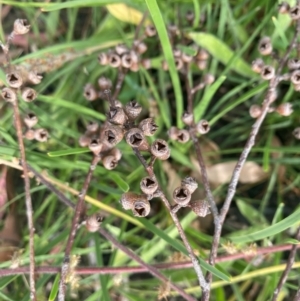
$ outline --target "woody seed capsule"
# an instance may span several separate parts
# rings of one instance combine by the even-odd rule
[[[261,106],[257,105],[251,105],[250,110],[249,108],[249,113],[251,117],[256,119],[257,118],[261,115],[262,111]]]
[[[208,202],[206,200],[202,200],[200,201],[192,201],[190,204],[191,209],[193,210],[195,214],[201,217],[204,217],[211,213]]]
[[[121,59],[119,55],[115,54],[110,54],[108,58],[108,63],[111,67],[116,68],[118,68],[121,64]]]
[[[134,215],[135,216],[139,217],[143,217],[147,216],[150,212],[151,207],[149,202],[145,196],[140,196],[138,199],[133,202],[132,211]]]
[[[207,85],[208,85],[212,84],[215,80],[215,79],[214,75],[210,74],[206,74],[203,79],[203,82]]]
[[[179,129],[177,127],[173,126],[168,130],[168,135],[171,140],[175,140],[177,139],[178,131]]]
[[[28,128],[31,128],[37,124],[38,120],[37,116],[33,113],[29,113],[25,116],[24,121],[24,122]]]
[[[209,55],[207,51],[203,49],[199,49],[195,57],[197,59],[195,60],[203,61],[207,60],[209,57]]]
[[[198,133],[203,134],[201,135],[208,133],[210,129],[210,125],[209,125],[208,121],[204,120],[200,120],[196,125],[196,129]]]
[[[279,13],[284,14],[288,13],[290,9],[290,5],[286,2],[285,1],[283,2],[278,5],[278,9]]]
[[[177,134],[177,138],[176,140],[180,143],[187,143],[190,139],[190,135],[188,130],[183,129],[179,129]]]
[[[25,132],[24,136],[27,140],[31,140],[35,139],[35,130],[31,129],[29,129]]]
[[[136,72],[139,71],[139,64],[137,62],[133,62],[130,67],[130,69],[132,72]]]
[[[195,191],[198,187],[198,184],[195,179],[189,176],[188,176],[184,178],[181,183],[182,187],[186,188],[187,189],[188,189],[191,194],[195,192]]]
[[[152,136],[154,135],[158,128],[158,127],[155,123],[154,119],[152,118],[146,118],[140,122],[138,127],[140,128],[145,136]]]
[[[38,129],[37,128],[34,132],[34,136],[35,140],[39,141],[40,142],[46,142],[49,136],[48,131],[42,128]]]
[[[182,55],[182,51],[179,49],[175,48],[174,50],[173,48],[173,54],[175,58],[181,57]]]
[[[126,122],[127,118],[125,113],[123,109],[119,107],[110,107],[108,114],[109,122],[116,125],[122,125]]]
[[[142,110],[142,108],[140,104],[134,100],[131,101],[125,105],[124,110],[127,116],[130,120],[134,120],[138,117]]]
[[[98,138],[92,138],[88,146],[91,151],[96,155],[98,155],[101,151],[103,145],[102,144]]]
[[[98,80],[98,84],[101,91],[110,90],[112,86],[112,81],[109,79],[103,76],[101,76]]]
[[[273,47],[272,49],[271,39],[268,37],[264,37],[260,40],[258,48],[259,52],[263,55],[268,55],[272,53]]]
[[[176,203],[182,207],[186,207],[189,203],[191,199],[191,195],[190,191],[186,188],[181,186],[181,187],[176,188],[173,193],[173,198]]]
[[[91,137],[85,134],[83,135],[79,138],[78,142],[81,147],[85,147],[89,146],[89,145],[91,142]]]
[[[122,194],[120,201],[121,204],[124,210],[127,210],[132,209],[134,201],[138,199],[139,197],[139,195],[135,193],[129,192],[125,192],[127,193]]]
[[[156,139],[152,144],[150,148],[150,153],[151,151],[152,155],[156,157],[157,159],[164,160],[168,159],[170,155],[170,150],[166,141],[161,139]]]
[[[300,138],[300,127],[298,127],[294,129],[293,134],[295,138],[299,140]]]
[[[295,6],[290,8],[289,13],[292,20],[298,20],[300,17],[300,6],[298,5]]]
[[[193,121],[193,115],[192,113],[184,112],[183,117],[182,115],[182,119],[183,123],[189,126],[192,125]]]
[[[36,99],[37,95],[36,91],[34,89],[27,87],[23,89],[21,95],[22,95],[22,99],[26,102],[31,102]]]
[[[109,125],[104,131],[104,137],[105,141],[106,141],[112,146],[116,145],[117,144],[123,139],[124,135],[124,133],[122,129],[118,126]]]
[[[300,83],[300,70],[296,70],[292,73],[291,78],[291,82],[295,85],[299,85]]]
[[[28,76],[28,80],[33,84],[36,85],[40,83],[43,77],[43,76],[33,71],[29,72]]]
[[[186,16],[185,16],[187,21],[190,23],[193,22],[195,16],[193,12],[190,10],[188,12],[187,10]]]
[[[151,60],[146,58],[144,59],[142,59],[141,62],[142,66],[146,69],[147,69],[147,70],[151,68]]]
[[[99,128],[99,124],[97,122],[93,121],[91,121],[91,123],[90,121],[86,127],[87,131],[90,132],[96,132]]]
[[[181,58],[184,63],[190,63],[193,59],[193,57],[185,53],[182,53]]]
[[[122,152],[117,148],[113,148],[109,153],[109,155],[114,157],[117,161],[121,161],[120,160],[122,157]]]
[[[271,80],[275,75],[275,68],[271,66],[267,65],[263,66],[260,74],[263,79],[266,80]]]
[[[23,35],[29,32],[30,26],[27,21],[26,19],[16,19],[14,23],[13,32],[13,34],[18,35]]]
[[[290,103],[282,103],[284,104],[280,104],[276,109],[276,112],[282,116],[286,116],[286,117],[291,115],[293,112],[292,104]]]
[[[129,69],[131,67],[132,63],[132,58],[130,54],[128,53],[126,53],[122,55],[121,59],[121,63],[124,68],[128,68]]]
[[[255,59],[252,63],[251,67],[254,72],[257,73],[261,73],[262,69],[264,65],[264,63],[262,59],[260,58],[256,58],[258,59]]]
[[[183,68],[183,60],[180,58],[175,58],[175,65],[177,70],[179,70]]]
[[[93,101],[97,99],[98,98],[98,94],[96,90],[93,86],[92,84],[89,84],[85,85],[84,89],[84,93],[83,93],[85,98],[89,101]]]
[[[100,53],[98,57],[98,62],[99,60],[100,65],[107,65],[109,63],[108,56],[106,53]]]
[[[146,25],[145,32],[145,33],[147,37],[152,37],[156,35],[156,30],[154,26],[152,25],[148,25],[147,27]]]
[[[6,101],[12,103],[13,103],[17,100],[17,96],[14,90],[10,88],[6,87],[2,89],[1,94],[2,98]]]
[[[136,48],[137,53],[142,54],[146,52],[147,50],[147,45],[143,42],[138,41],[134,41],[134,43],[133,43],[135,50]]]
[[[158,184],[156,180],[148,176],[144,178],[143,178],[140,183],[140,187],[143,193],[147,194],[145,195],[150,195],[154,194],[158,187]]]
[[[118,161],[114,156],[108,155],[109,156],[105,156],[102,160],[103,165],[107,170],[111,170],[117,167],[118,163]]]
[[[23,82],[23,80],[20,74],[16,72],[12,72],[7,74],[6,75],[6,79],[9,86],[13,88],[20,88],[22,86]]]
[[[290,59],[289,59],[287,64],[289,69],[292,70],[299,69],[300,67],[300,60],[296,58],[292,58]]]
[[[125,46],[127,45],[121,44],[120,44],[116,46],[115,49],[116,53],[121,56],[122,55],[129,51],[129,49]]]
[[[125,139],[127,143],[128,144],[132,147],[134,147],[136,148],[143,144],[144,139],[144,135],[141,129],[137,128],[131,128],[125,135]]]
[[[88,231],[91,232],[95,232],[99,229],[102,222],[103,222],[103,217],[98,213],[94,213],[96,214],[93,214],[86,219],[86,221],[85,225]]]

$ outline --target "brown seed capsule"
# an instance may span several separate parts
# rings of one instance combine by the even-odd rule
[[[108,58],[108,63],[111,67],[115,68],[119,68],[117,67],[121,66],[121,57],[119,55],[115,54],[110,54]]]
[[[175,48],[174,50],[173,48],[173,54],[175,58],[178,58],[182,56],[182,51],[179,49]]]
[[[145,27],[145,33],[147,37],[152,37],[156,35],[156,30],[154,26],[153,25],[149,25]]]
[[[6,75],[6,79],[9,86],[13,88],[20,88],[22,86],[23,82],[23,80],[20,74],[16,72],[12,72],[7,74]]]
[[[284,14],[289,13],[290,7],[290,5],[286,2],[285,1],[281,3],[278,5],[278,12],[282,14]]]
[[[99,213],[95,213],[88,217],[87,217],[85,225],[88,231],[91,232],[95,232],[99,229],[102,222],[103,222],[103,218]]]
[[[183,60],[180,58],[175,58],[175,65],[177,70],[179,70],[183,68]]]
[[[175,140],[177,139],[178,131],[179,129],[177,127],[173,126],[168,130],[168,135],[171,140]]]
[[[78,141],[80,146],[83,147],[88,147],[91,142],[91,137],[88,135],[85,134],[81,136]]]
[[[209,121],[204,120],[200,120],[196,125],[196,129],[198,133],[203,134],[201,135],[208,133],[210,130],[210,126],[208,122]]]
[[[127,193],[122,194],[120,201],[121,205],[122,205],[123,209],[128,210],[133,208],[133,205],[135,201],[139,198],[139,195],[135,193],[129,192],[125,192]]]
[[[195,57],[196,59],[196,60],[200,61],[204,61],[208,59],[209,58],[209,54],[206,50],[202,49],[199,49]]]
[[[256,118],[260,117],[260,116],[262,112],[262,110],[261,106],[257,105],[251,105],[250,110],[249,108],[249,113],[251,117],[256,119]]]
[[[300,67],[300,60],[296,58],[290,58],[288,61],[287,65],[290,70],[292,70],[299,69]]]
[[[111,170],[117,167],[118,163],[118,161],[114,156],[108,155],[109,156],[105,156],[102,160],[103,165],[107,170]]]
[[[300,127],[298,127],[294,129],[293,134],[295,138],[299,140],[300,138]]]
[[[300,5],[296,5],[296,6],[290,8],[289,13],[292,20],[298,20],[300,17]]]
[[[138,41],[134,41],[133,45],[135,49],[138,52],[136,53],[142,54],[146,52],[147,50],[147,45],[143,42]]]
[[[16,35],[23,35],[29,32],[30,26],[27,21],[26,19],[16,19],[14,23],[13,30],[13,34]]]
[[[282,103],[284,104],[280,104],[276,109],[276,112],[282,116],[286,116],[284,117],[290,116],[293,112],[292,104],[290,103]]]
[[[175,203],[176,203],[182,207],[186,207],[189,203],[191,199],[191,195],[190,191],[186,188],[181,186],[181,187],[176,188],[173,193],[173,198]]]
[[[25,132],[24,137],[25,138],[28,140],[33,140],[35,137],[35,131],[33,129],[29,129]]]
[[[169,69],[168,64],[164,59],[162,62],[162,68],[165,72],[166,71]]]
[[[116,46],[115,49],[116,53],[121,56],[129,51],[129,50],[126,45],[122,44],[120,44]]]
[[[271,80],[275,75],[275,68],[271,66],[267,65],[266,65],[264,66],[263,66],[260,74],[262,78],[262,79],[267,80]]]
[[[99,129],[99,125],[98,123],[94,121],[90,121],[86,127],[86,130],[89,132],[95,132]]]
[[[130,120],[134,120],[138,117],[142,110],[142,108],[140,104],[134,100],[131,101],[125,105],[124,110],[127,116]]]
[[[264,68],[264,63],[262,59],[260,58],[255,59],[253,62],[252,60],[252,64],[251,66],[252,70],[256,73],[261,73],[263,66]]]
[[[136,72],[139,71],[139,64],[134,62],[133,62],[130,67],[130,69],[132,72]]]
[[[206,85],[208,85],[212,84],[215,80],[215,79],[214,75],[210,74],[206,74],[205,76],[204,74],[203,81]]]
[[[138,127],[140,128],[145,136],[152,136],[154,135],[158,128],[158,127],[155,123],[154,119],[152,118],[146,118],[140,122]]]
[[[37,116],[33,113],[28,113],[24,118],[24,122],[28,128],[31,128],[37,124],[38,120]]]
[[[145,196],[140,196],[138,199],[133,202],[132,211],[134,215],[135,216],[139,217],[143,217],[147,216],[150,213],[151,207],[149,202]]]
[[[176,35],[178,32],[178,28],[175,24],[172,24],[168,25],[168,30],[171,35]]]
[[[211,213],[208,202],[206,200],[203,200],[199,201],[192,201],[190,204],[191,209],[192,209],[197,216],[204,217]]]
[[[193,57],[185,53],[182,53],[181,58],[184,63],[190,63],[193,59]]]
[[[104,140],[108,142],[111,146],[115,146],[117,144],[123,139],[124,135],[124,131],[118,126],[109,125],[104,131]]]
[[[188,130],[183,129],[179,129],[177,135],[177,139],[176,139],[179,143],[183,143],[183,144],[188,142],[190,139],[190,135]]]
[[[182,114],[182,119],[183,123],[189,126],[192,125],[193,121],[193,115],[192,113],[184,112],[183,116]]]
[[[293,85],[294,89],[294,90],[299,92],[300,90],[300,84],[298,85]]]
[[[126,142],[132,147],[138,148],[142,144],[145,139],[144,135],[141,129],[137,128],[133,128],[126,132],[125,137]]]
[[[112,81],[109,79],[103,76],[101,76],[98,80],[98,84],[101,91],[110,90],[112,86]]]
[[[1,94],[2,98],[6,101],[12,103],[13,103],[17,100],[17,96],[14,90],[10,88],[6,87],[2,89]]]
[[[126,122],[127,118],[127,117],[123,109],[119,107],[110,107],[109,111],[107,115],[110,123],[117,125],[122,125]]]
[[[27,87],[23,89],[21,95],[22,95],[22,99],[26,102],[31,102],[36,99],[37,95],[36,91],[34,89]]]
[[[102,65],[107,65],[109,63],[108,56],[106,53],[100,53],[98,56],[98,60],[101,66]]]
[[[121,58],[121,63],[124,68],[128,68],[129,69],[131,67],[132,63],[132,58],[130,54],[128,53],[124,54],[123,54]]]
[[[28,75],[28,79],[32,84],[36,85],[40,83],[43,77],[43,76],[37,73],[37,72],[32,71],[31,72],[30,71]]]
[[[188,189],[191,194],[195,192],[195,191],[198,187],[198,184],[195,179],[189,176],[188,176],[184,178],[181,183],[182,187],[186,188],[187,189]]]
[[[170,150],[168,145],[166,141],[161,139],[156,139],[151,145],[150,150],[153,156],[154,156],[158,159],[163,160],[167,160],[170,156]]]
[[[263,37],[260,41],[258,47],[258,51],[259,49],[260,54],[264,55],[268,55],[272,53],[272,49],[273,50],[271,41],[270,37]]]
[[[97,155],[101,152],[103,144],[101,142],[100,144],[100,139],[96,138],[91,138],[91,140],[88,146],[91,151],[96,155]]]
[[[140,187],[143,193],[147,194],[145,195],[150,195],[154,194],[158,187],[158,184],[156,180],[155,179],[148,176],[144,178],[143,178],[140,183]]]
[[[194,20],[195,16],[193,12],[194,11],[188,10],[185,17],[186,17],[186,20],[190,23],[192,23]]]
[[[122,157],[122,152],[117,148],[113,148],[109,153],[109,155],[114,157],[117,161],[121,161],[120,160]]]
[[[151,68],[151,60],[147,58],[143,59],[141,61],[142,66],[147,70]]]
[[[35,140],[39,141],[40,142],[46,142],[49,136],[48,131],[46,129],[40,128],[41,129],[36,129],[34,132],[34,136]]]
[[[198,60],[196,61],[197,67],[201,70],[203,70],[207,68],[207,60]]]
[[[96,90],[93,86],[92,84],[86,84],[84,88],[84,92],[83,94],[85,98],[89,101],[93,101],[97,99],[98,98],[98,94]]]
[[[295,85],[299,85],[300,83],[300,70],[296,70],[292,73],[291,78],[291,82]]]

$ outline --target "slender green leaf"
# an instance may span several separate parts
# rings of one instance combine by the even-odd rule
[[[85,153],[90,152],[90,150],[86,148],[71,148],[73,149],[61,150],[57,151],[49,152],[46,154],[50,157],[58,157],[71,155]]]
[[[48,301],[54,301],[56,298],[58,291],[59,286],[60,274],[57,274],[54,281],[52,285],[52,288],[49,296]]]

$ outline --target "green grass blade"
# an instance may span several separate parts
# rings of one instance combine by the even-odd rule
[[[73,149],[61,150],[57,151],[49,152],[46,154],[50,157],[58,157],[72,155],[77,154],[86,153],[90,152],[90,150],[86,148],[71,148]]]
[[[49,296],[48,301],[54,301],[56,298],[58,291],[60,276],[60,274],[57,274],[53,283],[51,291]]]

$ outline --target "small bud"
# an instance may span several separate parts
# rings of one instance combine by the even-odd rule
[[[22,95],[22,99],[26,102],[31,102],[36,99],[37,95],[36,91],[34,89],[27,87],[23,89],[21,95]]]
[[[143,144],[144,139],[145,141],[144,135],[141,129],[137,128],[131,128],[125,135],[125,139],[127,143],[128,144],[132,147],[134,147],[136,148]]]
[[[197,132],[203,135],[203,134],[207,134],[210,130],[210,126],[208,122],[209,121],[204,120],[200,120],[196,125],[196,128]]]
[[[175,65],[177,70],[179,70],[183,68],[183,60],[180,58],[175,58]]]
[[[264,37],[260,40],[259,44],[258,49],[260,53],[260,54],[264,55],[268,55],[271,54],[273,49],[272,46],[270,37]]]
[[[208,85],[212,84],[215,80],[215,79],[214,75],[210,74],[206,74],[203,79],[203,82],[207,85]]]
[[[107,65],[109,63],[108,56],[106,53],[100,53],[98,57],[98,62],[99,60],[100,65]]]
[[[262,78],[262,79],[267,80],[271,80],[275,75],[275,71],[274,67],[268,65],[264,65],[266,66],[263,66],[260,74]]]
[[[164,160],[168,159],[170,156],[170,150],[166,141],[161,139],[156,139],[152,144],[150,148],[150,150],[153,156],[155,156],[157,159]]]
[[[30,26],[27,21],[26,19],[16,19],[14,23],[13,32],[13,34],[18,35],[23,35],[29,32]]]
[[[33,71],[29,72],[28,76],[28,80],[33,84],[36,85],[40,83],[43,77],[43,76]]]
[[[35,139],[35,130],[31,129],[29,129],[25,132],[24,136],[27,140],[31,140]]]
[[[193,57],[185,53],[182,53],[181,58],[184,63],[188,63],[192,62],[193,58]]]
[[[116,46],[115,49],[116,53],[121,56],[129,51],[129,49],[125,46],[127,45],[121,44],[120,44]]]
[[[208,202],[206,200],[203,200],[199,201],[192,201],[190,204],[190,206],[193,211],[197,216],[204,217],[211,213]]]
[[[296,58],[290,58],[288,61],[287,65],[290,70],[292,70],[299,69],[300,67],[300,60]]]
[[[171,35],[176,35],[178,32],[178,28],[175,24],[172,24],[168,25],[168,30]]]
[[[133,208],[133,202],[139,198],[139,195],[135,193],[129,192],[125,192],[127,193],[122,194],[120,201],[121,204],[124,210],[129,210]]]
[[[111,67],[115,68],[119,68],[117,67],[121,66],[121,57],[119,55],[115,54],[110,54],[108,58],[108,63]]]
[[[144,178],[143,178],[140,183],[140,187],[143,193],[147,194],[145,195],[150,195],[154,194],[158,187],[158,184],[156,180],[155,179],[148,176]]]
[[[127,117],[123,109],[118,107],[110,107],[109,111],[107,115],[110,123],[117,125],[122,125],[126,122],[127,118]]]
[[[195,16],[193,12],[194,11],[189,10],[188,12],[187,10],[186,16],[185,14],[186,20],[190,23],[192,23],[194,20]]]
[[[197,67],[201,70],[203,70],[207,68],[207,60],[198,60],[196,61]]]
[[[134,215],[135,216],[139,217],[143,217],[147,216],[150,212],[151,207],[149,202],[145,196],[138,196],[140,197],[133,202],[132,211]]]
[[[100,139],[96,138],[92,138],[88,146],[91,151],[96,155],[97,155],[101,152],[102,148],[102,143],[100,143]]]
[[[300,6],[298,5],[295,6],[290,8],[289,13],[292,20],[298,20],[300,17]]]
[[[91,142],[91,137],[85,134],[81,136],[78,141],[80,146],[83,147],[88,147]]]
[[[98,231],[103,220],[103,218],[99,213],[95,213],[88,217],[87,217],[85,225],[88,231],[90,232],[94,232]]]
[[[147,45],[143,42],[138,41],[134,41],[133,46],[134,44],[134,47],[137,52],[137,53],[142,54],[146,52],[147,50]]]
[[[114,157],[117,161],[121,161],[120,160],[122,157],[122,152],[117,148],[113,148],[109,153],[109,155]]]
[[[281,3],[278,5],[278,12],[282,14],[284,14],[288,13],[290,9],[290,5],[286,2],[285,1]]]
[[[189,126],[192,125],[193,121],[193,115],[192,113],[184,112],[183,116],[182,114],[182,119],[183,123]]]
[[[256,119],[256,118],[260,117],[260,116],[262,112],[261,106],[257,105],[251,105],[250,110],[249,108],[249,113],[251,117]]]
[[[294,129],[293,134],[296,139],[300,140],[300,127],[298,127]]]
[[[154,135],[158,128],[158,127],[155,123],[154,119],[152,118],[146,118],[140,122],[138,127],[140,128],[145,136],[152,136]]]
[[[6,79],[9,86],[13,88],[20,88],[22,86],[23,82],[23,80],[20,74],[16,72],[12,72],[7,74],[6,75]]]
[[[196,60],[200,61],[204,61],[208,59],[209,58],[209,54],[206,50],[202,49],[199,49],[195,57],[196,59]]]
[[[109,156],[105,156],[102,160],[103,165],[107,170],[111,170],[117,167],[118,163],[118,161],[114,156],[108,155]]]
[[[84,93],[83,93],[85,98],[89,101],[93,101],[97,99],[98,98],[98,94],[96,90],[93,86],[92,84],[86,84],[84,88]]]
[[[99,124],[97,122],[93,121],[91,121],[91,123],[90,121],[86,127],[87,131],[90,132],[96,132],[99,128]]]
[[[138,117],[142,110],[142,108],[140,104],[134,100],[131,101],[125,105],[124,110],[127,116],[130,120],[134,120]]]
[[[191,194],[195,192],[195,191],[198,187],[198,184],[195,179],[189,176],[188,176],[184,178],[181,183],[182,187],[186,188],[187,189],[188,189]]]
[[[148,25],[147,27],[146,25],[145,32],[145,33],[147,37],[152,37],[156,35],[156,28],[152,25]]]
[[[179,129],[177,135],[177,139],[176,139],[179,143],[183,143],[183,144],[188,142],[190,139],[190,135],[188,130],[183,129]]]
[[[177,127],[173,126],[168,130],[168,135],[171,140],[175,140],[177,139],[178,131],[179,129]]]
[[[182,207],[186,207],[189,203],[191,199],[191,194],[189,190],[187,188],[183,187],[179,187],[175,189],[173,193],[173,198],[175,202],[176,203]]]
[[[142,59],[141,62],[142,66],[147,70],[151,68],[151,60],[146,58],[144,59]]]
[[[104,131],[104,137],[105,141],[107,141],[111,146],[115,146],[117,144],[123,139],[124,135],[124,133],[122,129],[118,126],[109,125]]]
[[[35,134],[34,136],[35,140],[39,141],[40,142],[46,142],[49,136],[48,131],[46,129],[40,128],[41,129],[36,129],[34,133]]]
[[[24,122],[28,128],[31,128],[37,124],[38,120],[37,116],[33,113],[29,113],[25,116],[24,121]]]
[[[251,66],[252,70],[256,73],[261,73],[263,66],[264,68],[264,63],[262,59],[260,58],[255,59],[253,62],[252,60],[252,64]]]
[[[295,85],[299,85],[300,83],[300,70],[296,70],[292,73],[291,78],[291,82]]]
[[[13,103],[17,100],[17,96],[14,90],[13,90],[10,88],[6,87],[2,89],[1,94],[2,98],[6,101],[12,103]]]
[[[292,104],[290,103],[282,103],[284,104],[280,104],[276,109],[276,112],[282,116],[286,116],[284,117],[290,116],[293,112]]]
[[[110,90],[112,86],[112,81],[109,79],[103,76],[101,76],[98,80],[98,84],[101,91],[108,90]]]

